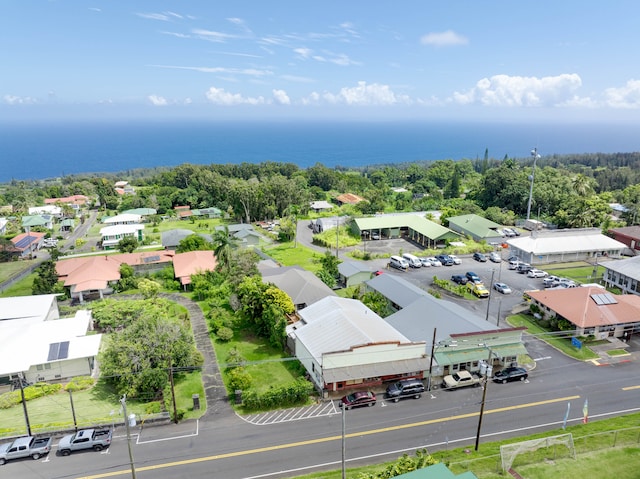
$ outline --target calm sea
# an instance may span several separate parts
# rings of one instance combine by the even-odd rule
[[[536,146],[542,155],[595,152],[628,152],[640,150],[640,137],[637,126],[578,124],[527,124],[403,122],[376,123],[306,122],[166,122],[24,124],[0,125],[0,181],[41,179],[88,172],[120,172],[132,169],[160,166],[174,166],[184,163],[203,164],[275,161],[294,163],[304,168],[319,162],[329,167],[341,166],[345,167],[442,159],[482,158],[487,148],[490,157],[501,159],[507,155],[513,158],[529,157],[531,148]]]

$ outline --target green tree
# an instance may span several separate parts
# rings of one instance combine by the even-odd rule
[[[370,291],[363,294],[361,300],[363,304],[364,304],[381,317],[386,317],[389,313],[388,302],[384,296],[380,293],[376,291]]]
[[[117,247],[121,253],[131,253],[135,251],[138,247],[138,242],[136,238],[132,236],[126,236],[120,240]]]
[[[194,233],[182,239],[179,243],[177,248],[177,252],[184,253],[184,252],[197,251],[208,250],[212,249],[212,245],[206,241],[203,237],[198,234]]]
[[[55,267],[55,263],[50,260],[44,262],[35,270],[36,276],[33,281],[32,288],[32,294],[35,295],[48,294],[60,292],[62,288],[58,288],[58,278]]]
[[[232,253],[232,248],[235,244],[235,240],[231,237],[227,224],[222,229],[216,230],[213,235],[213,249],[220,268],[228,270],[230,265]]]
[[[152,299],[157,297],[161,289],[161,285],[157,282],[153,280],[146,278],[141,278],[138,282],[138,288],[145,299]]]

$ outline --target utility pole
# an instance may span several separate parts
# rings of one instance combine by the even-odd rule
[[[431,391],[432,383],[432,378],[433,358],[435,350],[436,334],[437,329],[435,327],[434,329],[432,343],[431,351],[429,368],[428,387],[428,391]]]
[[[537,148],[531,149],[531,155],[534,160],[533,164],[532,173],[529,177],[530,183],[530,187],[529,198],[528,202],[527,215],[526,219],[529,220],[531,211],[532,199],[534,180],[535,176],[536,160],[541,157],[537,152]]]
[[[70,388],[68,391],[70,399],[70,402],[73,419],[75,432],[77,432],[78,431],[76,417],[73,399],[72,391]]]
[[[24,390],[23,380],[24,380],[22,373],[18,374],[19,385],[21,393],[21,397],[23,408],[24,415],[27,429],[27,435],[31,437],[31,430],[29,418],[25,399]]]
[[[170,363],[169,371],[169,375],[171,391],[173,405],[174,423],[176,424],[178,423],[177,408],[175,394],[174,382],[173,371],[172,363]]]
[[[339,256],[339,218],[337,218],[336,221],[336,258],[340,257]]]
[[[342,415],[342,447],[341,470],[341,475],[342,479],[346,479],[346,468],[345,464],[346,460],[346,450],[345,417],[345,413],[346,409],[343,403],[341,403]]]
[[[488,289],[489,291],[489,296],[487,299],[487,304],[486,315],[485,320],[488,321],[489,319],[489,312],[491,297],[492,297],[493,283],[495,272],[495,270],[492,270],[491,281]]]
[[[126,427],[126,431],[128,448],[129,457],[132,476],[132,479],[136,479],[136,474],[133,456],[131,445],[131,441],[129,419],[127,414],[126,403],[126,393],[121,399],[121,404],[123,408],[124,419]]]
[[[492,356],[492,351],[489,347],[489,356],[487,364],[487,368],[485,376],[481,406],[478,423],[475,444],[475,451],[478,451],[482,422],[484,411],[486,397],[486,393],[489,380],[489,376],[491,372],[492,368],[491,364]]]

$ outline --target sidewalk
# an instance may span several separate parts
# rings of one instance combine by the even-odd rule
[[[607,338],[607,343],[588,346],[590,350],[599,355],[599,358],[590,360],[590,362],[597,366],[605,366],[628,362],[635,361],[640,359],[640,352],[627,343],[617,338]],[[623,350],[627,352],[624,354],[618,354],[610,355],[609,352],[614,350],[618,351]]]

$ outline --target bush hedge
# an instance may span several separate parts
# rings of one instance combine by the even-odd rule
[[[300,378],[292,383],[277,388],[273,387],[265,392],[260,394],[253,390],[248,390],[243,393],[243,407],[247,410],[266,410],[275,408],[292,406],[306,403],[313,390],[313,386],[309,381]]]

